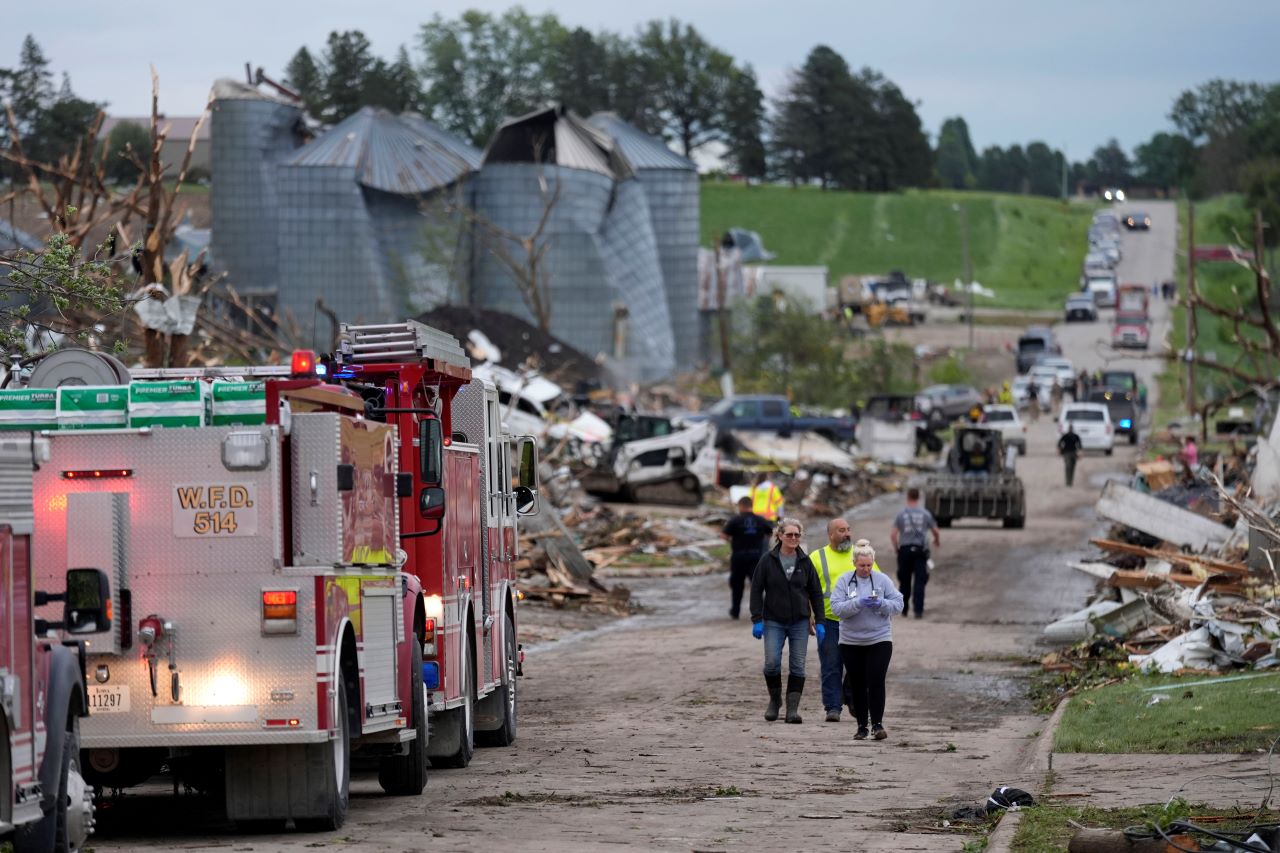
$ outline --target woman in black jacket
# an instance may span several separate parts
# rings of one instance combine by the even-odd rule
[[[750,604],[753,637],[764,640],[764,675],[769,694],[769,704],[764,716],[767,721],[777,720],[781,701],[781,658],[784,642],[789,645],[789,674],[786,698],[786,723],[802,723],[798,710],[805,680],[805,662],[810,625],[816,623],[815,629],[820,646],[825,631],[822,592],[817,573],[810,559],[799,546],[804,526],[795,518],[786,518],[778,525],[778,544],[760,559],[752,578]]]

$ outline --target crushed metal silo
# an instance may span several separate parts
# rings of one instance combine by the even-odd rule
[[[646,197],[660,260],[675,342],[677,368],[684,369],[694,366],[699,357],[697,298],[697,256],[699,244],[700,187],[696,166],[692,161],[671,150],[662,139],[645,133],[612,113],[602,112],[591,116],[590,123],[610,136],[632,166]]]
[[[252,86],[223,78],[213,85],[211,115],[211,193],[212,255],[219,268],[228,272],[228,283],[244,296],[272,298],[278,283],[279,259],[277,244],[277,224],[280,214],[276,189],[276,167],[303,144],[306,134],[301,103],[261,92]]]
[[[527,283],[523,288],[511,266],[528,269],[529,252],[518,241],[533,237],[545,219],[536,245],[541,248],[541,294],[550,316],[550,332],[588,354],[614,358],[628,376],[644,380],[669,375],[676,366],[675,341],[652,219],[643,188],[627,158],[608,136],[562,108],[551,108],[509,121],[498,130],[485,151],[482,167],[473,180],[472,203],[481,224],[474,229],[472,300],[477,306],[505,311],[537,323]]]
[[[463,199],[454,199],[465,179],[479,165],[480,152],[416,114],[397,115],[367,106],[338,124],[298,151],[279,168],[280,222],[280,308],[309,329],[318,297],[345,322],[381,322],[404,318],[440,304],[459,300],[456,270],[461,249],[458,219]]]

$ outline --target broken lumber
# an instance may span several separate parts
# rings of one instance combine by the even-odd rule
[[[1202,849],[1195,840],[1187,835],[1179,835],[1169,836],[1175,847],[1161,838],[1130,839],[1122,830],[1104,829],[1078,829],[1067,847],[1068,853],[1163,853],[1176,850],[1189,851],[1197,851]]]
[[[1198,566],[1210,574],[1228,573],[1238,575],[1246,575],[1250,572],[1246,564],[1227,561],[1205,556],[1186,554],[1169,549],[1154,549],[1108,539],[1090,538],[1090,543],[1110,552],[1130,554],[1150,559],[1163,560],[1175,565]]]

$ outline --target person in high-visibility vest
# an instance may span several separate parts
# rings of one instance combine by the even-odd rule
[[[771,522],[776,522],[781,515],[784,499],[780,488],[773,483],[765,474],[761,474],[751,490],[752,510],[755,514]]]
[[[831,610],[830,598],[834,583],[843,575],[854,570],[852,537],[849,524],[842,516],[829,520],[827,526],[828,544],[810,554],[810,559],[817,571],[823,597],[825,630],[824,642],[818,644],[821,675],[821,691],[827,722],[839,722],[842,707],[851,705],[843,690],[843,668],[839,642],[839,620]]]

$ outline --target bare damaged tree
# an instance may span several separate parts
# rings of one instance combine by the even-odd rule
[[[561,195],[561,182],[557,179],[549,180],[542,166],[547,144],[545,134],[539,133],[531,139],[532,159],[538,166],[537,178],[542,205],[538,220],[530,231],[523,233],[504,228],[462,201],[456,188],[452,193],[442,188],[436,200],[446,214],[460,217],[467,235],[505,269],[515,283],[523,301],[541,330],[550,333],[552,310],[547,254],[552,242],[546,232],[552,215]]]
[[[1254,395],[1261,396],[1280,386],[1280,327],[1274,314],[1270,274],[1263,261],[1264,229],[1268,224],[1263,222],[1261,211],[1254,211],[1254,254],[1246,264],[1254,274],[1254,286],[1251,294],[1236,294],[1242,297],[1238,306],[1228,307],[1212,302],[1192,286],[1180,301],[1188,311],[1203,311],[1230,323],[1235,342],[1242,352],[1242,358],[1233,364],[1209,358],[1195,350],[1195,339],[1188,340],[1186,351],[1167,351],[1159,356],[1167,360],[1213,371],[1234,381],[1239,388],[1220,399],[1205,403],[1198,407],[1206,430],[1210,415],[1221,408]]]

